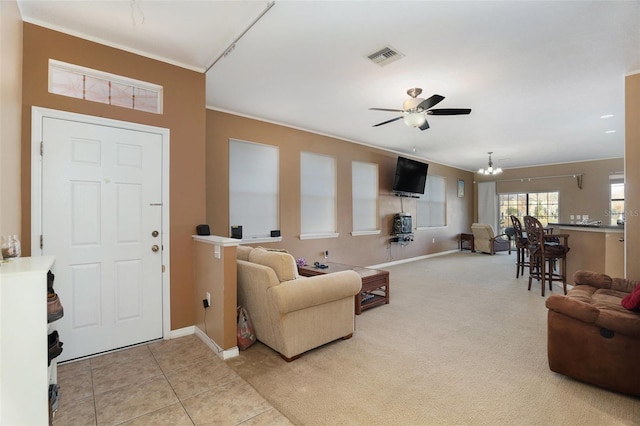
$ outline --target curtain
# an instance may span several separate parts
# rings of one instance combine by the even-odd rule
[[[496,233],[498,233],[498,199],[496,189],[496,182],[478,182],[478,223],[490,224]]]

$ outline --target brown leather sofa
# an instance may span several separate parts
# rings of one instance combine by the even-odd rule
[[[626,309],[620,302],[636,288],[637,282],[621,278],[612,278],[607,275],[588,271],[577,271],[574,275],[575,286],[565,296],[553,295],[546,300],[548,311],[548,356],[549,366],[552,371],[617,392],[640,396],[640,311]]]

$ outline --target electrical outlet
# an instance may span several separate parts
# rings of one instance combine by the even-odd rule
[[[207,307],[210,306],[211,306],[211,297],[209,292],[206,292]]]
[[[209,303],[208,303],[207,299],[203,299],[202,302],[203,302],[203,306],[205,309],[209,307]]]
[[[432,243],[435,243],[436,241],[436,240],[434,237],[432,240]]]
[[[329,254],[328,250],[325,250],[323,254],[324,254],[324,258],[327,259],[329,255]]]

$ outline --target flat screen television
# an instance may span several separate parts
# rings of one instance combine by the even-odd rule
[[[398,157],[393,187],[393,191],[397,193],[410,194],[424,194],[428,168],[428,164],[402,157]]]

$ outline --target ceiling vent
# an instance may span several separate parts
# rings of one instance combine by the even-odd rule
[[[366,57],[380,66],[384,66],[390,63],[400,59],[405,56],[398,51],[388,46],[385,47],[370,54]]]

